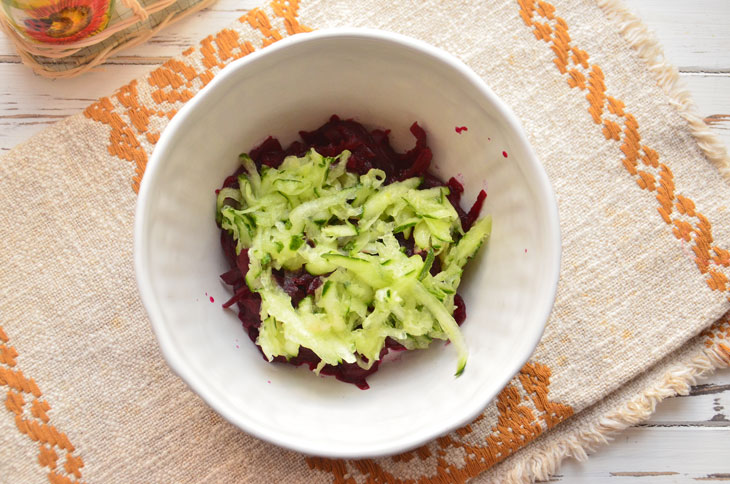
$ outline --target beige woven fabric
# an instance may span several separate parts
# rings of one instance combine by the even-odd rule
[[[658,400],[685,389],[697,374],[730,362],[730,300],[730,220],[728,180],[720,173],[729,165],[723,150],[684,106],[655,59],[647,60],[640,35],[626,39],[628,15],[611,1],[597,5],[589,0],[414,1],[277,0],[263,9],[253,11],[174,59],[11,151],[0,160],[0,383],[6,408],[0,411],[0,481],[5,482],[460,482],[526,482],[547,476],[566,455],[580,456],[611,433],[649,415]],[[359,461],[337,461],[303,456],[260,441],[227,424],[172,374],[163,361],[138,296],[132,268],[132,230],[136,192],[149,155],[170,117],[225,64],[284,36],[332,26],[360,26],[397,31],[443,47],[469,64],[515,111],[556,189],[564,248],[559,294],[544,336],[530,361],[475,423],[401,456]]]

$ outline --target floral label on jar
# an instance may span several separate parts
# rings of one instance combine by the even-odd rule
[[[15,30],[29,40],[42,43],[53,44],[65,44],[75,42],[97,34],[106,28],[109,23],[111,15],[113,0],[1,0],[3,5],[4,13]]]

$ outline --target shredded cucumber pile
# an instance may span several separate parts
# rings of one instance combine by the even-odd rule
[[[418,190],[421,179],[415,178],[384,185],[385,173],[377,168],[362,176],[346,171],[347,151],[336,157],[324,157],[312,149],[303,157],[288,156],[278,168],[262,166],[260,174],[250,156],[240,155],[245,171],[238,179],[240,188],[222,188],[217,198],[217,221],[235,238],[237,253],[247,248],[250,262],[246,280],[249,289],[261,296],[261,326],[257,342],[270,362],[275,356],[296,357],[301,346],[311,349],[321,360],[318,370],[327,364],[354,363],[367,370],[379,359],[388,336],[408,349],[426,348],[433,339],[450,340],[458,352],[457,376],[462,373],[466,364],[468,351],[458,326],[453,317],[455,295],[465,265],[489,236],[491,229],[491,216],[480,219],[464,234],[457,214],[447,198],[449,188],[441,187]],[[276,282],[271,270],[297,271],[303,267],[312,275],[321,275],[323,284],[294,307],[290,297]],[[396,238],[399,232],[407,239],[413,236],[416,254],[409,257]],[[443,270],[434,276],[430,270],[437,257]]]

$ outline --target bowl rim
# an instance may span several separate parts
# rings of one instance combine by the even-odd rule
[[[392,455],[413,449],[473,421],[512,379],[530,358],[541,339],[556,298],[560,271],[562,246],[557,202],[553,188],[542,165],[538,160],[521,124],[513,112],[488,86],[485,81],[463,62],[452,54],[425,42],[399,33],[369,28],[337,27],[289,36],[234,61],[225,67],[191,99],[187,101],[164,129],[152,153],[141,182],[135,210],[134,233],[134,267],[138,290],[162,354],[168,365],[183,381],[186,385],[217,413],[240,429],[264,441],[309,455],[337,458],[368,458]],[[428,426],[433,430],[391,442],[379,442],[357,450],[335,443],[325,444],[312,442],[286,434],[274,434],[239,413],[235,414],[205,388],[205,382],[186,363],[184,355],[173,343],[158,302],[153,296],[151,274],[145,269],[150,256],[144,230],[148,223],[150,197],[164,156],[173,145],[181,128],[189,122],[188,115],[206,103],[218,85],[222,84],[237,71],[260,58],[270,56],[295,44],[342,38],[367,39],[390,43],[417,51],[455,71],[466,80],[488,100],[525,150],[526,158],[523,162],[530,165],[536,182],[533,187],[538,200],[545,202],[548,249],[552,249],[552,256],[548,262],[552,270],[551,285],[540,312],[541,327],[528,339],[530,351],[507,371],[493,391],[483,393],[481,398],[473,398],[479,402],[468,406],[460,417],[440,427]]]

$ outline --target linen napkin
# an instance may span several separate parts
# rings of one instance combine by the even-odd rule
[[[725,149],[697,116],[655,41],[639,21],[614,0],[502,0],[494,1],[276,0],[245,15],[163,65],[15,148],[0,161],[0,388],[5,392],[0,418],[0,482],[125,482],[237,482],[390,483],[481,482],[522,483],[547,478],[567,455],[580,458],[621,429],[648,417],[660,399],[685,391],[697,375],[730,363],[730,254],[729,165]],[[137,292],[132,265],[133,218],[137,192],[148,158],[168,120],[227,63],[289,35],[334,26],[360,26],[395,31],[427,41],[461,58],[514,110],[553,183],[558,200],[563,240],[563,260],[557,300],[540,345],[522,370],[473,423],[404,454],[376,459],[338,460],[307,456],[257,440],[224,421],[183,384],[164,364]]]

